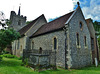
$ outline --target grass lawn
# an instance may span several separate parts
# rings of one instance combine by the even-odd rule
[[[19,60],[12,58],[14,59],[10,58],[12,59],[7,58],[3,58],[3,61],[0,62],[0,74],[35,74],[39,73],[35,71],[35,73],[32,69],[28,68],[27,68],[23,66],[21,66],[21,60]]]
[[[100,74],[100,65],[97,67],[94,66],[82,68],[80,69],[71,69],[71,71],[61,69],[53,70],[48,70],[39,72],[35,71],[32,70],[32,69],[24,67],[25,66],[21,66],[21,60],[13,59],[15,58],[11,59],[7,58],[3,58],[3,61],[0,62],[0,74]]]

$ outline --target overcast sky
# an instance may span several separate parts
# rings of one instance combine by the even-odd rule
[[[1,0],[0,3],[0,11],[4,12],[5,15],[8,20],[10,16],[10,11],[12,11],[12,10],[16,12],[17,14],[18,12],[19,6],[21,3],[21,15],[27,16],[27,20],[29,21],[30,20],[34,20],[34,19],[42,14],[44,14],[46,18],[47,19],[51,18],[55,18],[63,15],[73,10],[75,10],[75,9],[77,6],[77,1],[81,2],[80,3],[80,5],[85,16],[85,18],[92,18],[94,20],[100,20],[100,0]]]

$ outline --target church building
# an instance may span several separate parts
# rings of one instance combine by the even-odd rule
[[[83,14],[79,5],[78,5],[77,9],[56,19],[55,20],[45,24],[38,29],[30,38],[31,43],[35,42],[34,43],[34,45],[31,44],[32,49],[37,49],[38,51],[41,47],[42,50],[52,50],[52,52],[55,52],[56,50],[56,66],[59,66],[65,68],[78,68],[90,65],[92,64],[92,57],[91,46],[90,33],[86,22]],[[51,62],[50,62],[50,64],[54,64]],[[53,60],[49,60],[51,61]]]
[[[29,62],[34,65],[38,64],[42,65],[41,64],[47,65],[47,64],[51,65],[55,65],[59,67],[68,68],[79,68],[87,66],[92,64],[94,58],[98,58],[100,56],[96,55],[96,54],[98,50],[96,49],[96,43],[92,44],[92,38],[94,38],[94,42],[96,42],[96,39],[94,35],[93,37],[91,33],[92,31],[89,25],[88,20],[85,20],[84,16],[80,7],[79,3],[78,2],[78,6],[75,11],[69,12],[69,13],[62,16],[50,22],[47,22],[44,15],[43,14],[31,22],[30,24],[26,25],[25,26],[26,18],[21,16],[20,15],[20,11],[17,16],[12,10],[11,14],[12,16],[10,17],[12,22],[11,26],[17,31],[20,33],[21,36],[22,37],[17,40],[15,40],[12,44],[12,50],[14,55],[21,56],[29,58]],[[16,22],[13,22],[15,17],[17,17],[15,21]],[[93,49],[92,45],[94,45],[95,47],[95,49]],[[39,59],[40,57],[40,61]],[[18,18],[20,19],[17,19]],[[94,52],[96,53],[93,53]],[[95,55],[97,56],[94,56]]]
[[[27,25],[25,24],[26,22],[26,17],[20,16],[20,6],[19,8],[18,15],[15,15],[17,14],[13,11],[11,11],[11,16],[10,17],[11,23],[10,28],[13,28],[20,33],[21,37],[20,39],[19,37],[19,39],[12,42],[12,54],[13,54],[19,57],[23,55],[23,49],[29,49],[30,44],[29,46],[30,39],[28,38],[37,31],[43,24],[47,23],[47,22],[44,15],[43,14],[37,18]]]

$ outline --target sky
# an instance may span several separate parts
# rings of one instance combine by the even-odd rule
[[[0,3],[0,11],[1,11],[5,14],[5,18],[8,19],[10,18],[10,11],[15,11],[17,15],[18,11],[20,5],[21,7],[21,15],[26,16],[27,16],[27,21],[33,20],[42,14],[44,14],[47,20],[51,18],[55,18],[63,15],[66,14],[71,11],[75,10],[77,7],[77,1],[79,1],[84,15],[86,19],[88,18],[92,18],[94,20],[100,21],[100,0],[1,0]]]
[[[100,23],[100,0],[76,0],[80,2],[80,5],[84,15],[86,19],[88,18],[92,18],[94,22],[95,21],[99,21]],[[74,8],[75,9],[77,6],[74,7]]]

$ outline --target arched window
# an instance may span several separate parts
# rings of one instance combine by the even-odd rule
[[[32,40],[32,49],[34,49],[34,42]]]
[[[83,29],[83,25],[81,21],[79,24],[81,31]]]
[[[39,50],[39,54],[42,54],[42,48],[40,46]]]
[[[21,25],[21,20],[19,20],[18,23],[18,25]]]
[[[22,49],[22,44],[21,46],[21,51]]]
[[[54,38],[54,48],[56,51],[57,47],[57,40],[58,39]]]
[[[77,44],[79,47],[79,34],[77,32]]]

